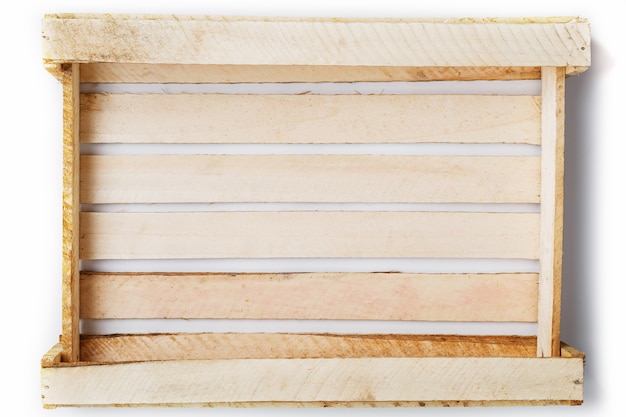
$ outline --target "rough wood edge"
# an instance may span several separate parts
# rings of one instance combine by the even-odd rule
[[[365,18],[309,17],[270,17],[248,16],[223,16],[189,15],[147,14],[109,14],[87,13],[49,13],[44,15],[44,20],[51,19],[99,19],[122,20],[164,20],[191,21],[195,20],[205,21],[209,20],[230,22],[245,21],[280,22],[360,22],[365,23],[369,22],[392,23],[406,22],[411,23],[437,23],[454,24],[483,23],[528,24],[588,23],[588,19],[577,16],[540,16],[518,17],[477,17],[455,18]]]
[[[76,407],[87,408],[113,407],[118,408],[151,408],[155,407],[168,408],[282,408],[400,408],[447,407],[499,407],[522,406],[579,406],[583,404],[583,400],[537,400],[517,401],[513,400],[501,401],[495,400],[493,401],[406,401],[352,402],[330,401],[306,402],[229,402],[180,404],[173,403],[127,404],[104,404],[84,405],[60,404],[56,405],[44,404],[44,409],[54,409],[63,407],[72,408]]]
[[[538,333],[538,344],[537,357],[560,356],[560,320],[561,298],[562,258],[564,146],[564,82],[565,68],[547,67],[542,69],[542,140],[541,196],[540,259]]]
[[[44,63],[44,68],[60,82],[63,83],[63,65],[58,63]]]
[[[61,364],[61,357],[63,350],[63,343],[57,343],[47,352],[44,355],[41,360],[41,367],[43,368],[50,367]]]
[[[80,160],[79,141],[79,110],[80,104],[79,64],[64,64],[63,69],[63,219],[62,244],[63,251],[62,268],[62,329],[61,342],[64,346],[62,360],[66,362],[74,362],[79,360],[79,218],[80,211],[79,188],[79,164]]]

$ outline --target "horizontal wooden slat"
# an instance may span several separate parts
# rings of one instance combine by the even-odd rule
[[[469,336],[399,335],[344,335],[276,333],[177,333],[173,334],[151,334],[96,336],[83,336],[81,340],[81,361],[101,363],[140,361],[226,359],[298,358],[403,357],[534,357],[536,352],[536,338],[513,336]]]
[[[526,401],[541,400],[581,401],[583,392],[583,358],[576,358],[428,357],[424,358],[350,358],[280,359],[184,360],[138,362],[84,366],[42,368],[43,404],[62,405],[178,404],[199,405],[208,403],[303,402],[322,402],[431,401]]]
[[[83,94],[81,98],[81,141],[88,143],[404,143],[427,142],[476,143],[517,143],[540,144],[540,98],[533,96],[422,95],[271,95],[167,94]]]
[[[204,65],[94,63],[81,65],[81,82],[92,83],[252,83],[311,82],[380,82],[397,81],[496,80],[519,80],[540,79],[540,67],[407,67],[377,66],[314,66],[292,65],[288,66],[264,65]]]
[[[383,212],[312,212],[207,212],[183,213],[81,213],[81,259],[270,258],[365,257],[486,258],[510,258],[537,259],[539,213]]]
[[[471,157],[347,155],[133,155],[129,156],[82,156],[81,161],[81,203],[198,203],[221,202],[385,202],[408,203],[434,202],[455,203],[538,203],[540,186],[540,157]]]
[[[47,15],[43,22],[43,56],[46,63],[74,61],[83,63],[99,62],[186,64],[401,66],[588,66],[590,61],[590,25],[583,19],[564,17],[537,19],[464,19],[460,20],[408,19],[328,19],[161,16],[65,15]]]
[[[532,322],[537,320],[537,274],[412,274],[390,273],[312,273],[290,274],[135,274],[83,273],[81,277],[81,318],[97,319],[120,318],[147,318],[316,319],[459,321],[489,321]]]

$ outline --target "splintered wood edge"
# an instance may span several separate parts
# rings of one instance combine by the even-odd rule
[[[585,20],[574,18],[499,20],[460,19],[456,20],[412,20],[400,19],[374,20],[324,19],[301,19],[165,16],[63,15],[47,15],[43,22],[44,62],[68,62],[90,63],[101,62],[179,64],[393,66],[431,67],[489,66],[555,66],[586,67],[590,64],[590,26]],[[517,39],[525,53],[510,47],[505,39]]]

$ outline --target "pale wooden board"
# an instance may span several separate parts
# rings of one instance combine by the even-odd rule
[[[564,81],[565,74],[563,68],[542,68],[542,120],[541,213],[540,237],[541,241],[538,332],[538,356],[558,356],[560,352],[560,321],[561,299],[562,262],[563,204],[564,150]]]
[[[254,65],[207,65],[94,63],[92,64],[81,64],[81,82],[92,83],[240,83],[329,82],[355,82],[360,81],[371,82],[406,81],[483,80],[524,80],[540,78],[540,67],[414,67],[370,66],[322,66],[290,65],[286,66]]]
[[[540,157],[478,157],[383,155],[120,155],[116,156],[81,156],[81,203],[95,204],[108,203],[199,203],[222,202],[361,202],[416,203],[429,202],[452,203],[538,203],[540,188]]]
[[[79,191],[80,152],[79,147],[79,88],[79,64],[63,65],[62,79],[63,95],[63,174],[62,257],[62,328],[61,341],[63,345],[62,357],[64,361],[76,361],[79,357],[79,215],[80,208]]]
[[[105,365],[42,368],[42,395],[44,404],[70,405],[91,404],[194,404],[212,402],[302,401],[306,402],[327,401],[459,401],[582,400],[582,358],[464,358],[347,358],[289,359],[181,360],[125,363]]]
[[[181,213],[81,213],[81,259],[146,259],[241,258],[394,257],[457,258],[510,258],[537,259],[539,251],[539,213],[395,212],[340,211],[330,212],[302,211],[298,212],[203,212]]]
[[[537,274],[411,274],[389,273],[309,273],[287,274],[137,274],[81,273],[81,318],[100,319],[155,318],[306,319],[396,320],[448,321],[535,322],[537,318]]]
[[[92,143],[404,143],[427,142],[476,143],[515,143],[540,144],[540,98],[532,96],[425,95],[270,95],[166,94],[82,94],[81,99],[81,142]]]
[[[590,30],[586,20],[569,17],[565,18],[505,20],[494,21],[475,19],[456,20],[366,19],[325,19],[158,16],[73,15],[46,15],[43,22],[43,55],[46,62],[76,61],[81,62],[160,63],[187,64],[397,66],[588,66],[590,62]]]
[[[267,333],[179,333],[175,334],[147,334],[96,336],[83,336],[81,340],[81,362],[108,363],[142,361],[220,359],[305,358],[430,357],[533,357],[536,353],[536,338],[515,336],[474,336],[392,335],[379,334],[374,335]]]

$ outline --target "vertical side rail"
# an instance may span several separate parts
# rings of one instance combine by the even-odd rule
[[[62,249],[63,253],[62,270],[62,328],[61,341],[63,348],[61,357],[63,362],[77,362],[79,358],[79,214],[80,208],[79,201],[79,113],[80,101],[79,64],[64,64],[62,75],[63,99],[63,214]]]
[[[560,356],[560,321],[561,299],[563,209],[564,138],[564,89],[565,67],[543,67],[541,71],[542,89],[541,116],[541,187],[540,262],[538,318],[537,357]]]

